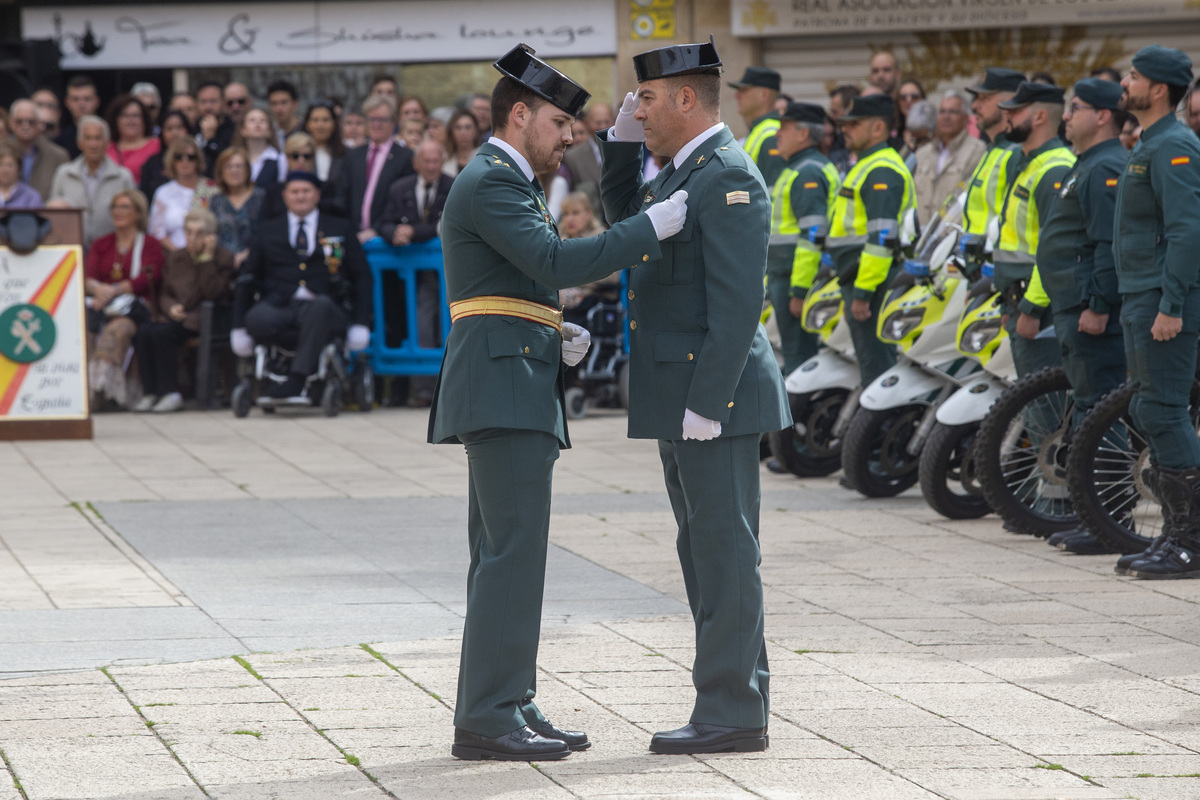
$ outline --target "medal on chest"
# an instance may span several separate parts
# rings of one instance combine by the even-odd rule
[[[323,252],[328,270],[331,275],[337,275],[343,258],[344,250],[344,241],[343,237],[326,237],[318,233],[318,242]]]

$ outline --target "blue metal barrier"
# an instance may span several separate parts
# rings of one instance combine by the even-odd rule
[[[371,334],[371,343],[368,349],[372,369],[376,375],[435,375],[439,372],[444,353],[444,342],[450,328],[450,316],[447,299],[440,238],[396,248],[377,236],[363,245],[374,282],[373,308],[375,321]],[[437,348],[420,347],[418,343],[417,278],[419,272],[436,272],[438,276],[442,342]],[[387,347],[385,336],[386,310],[384,306],[383,276],[393,272],[406,288],[404,295],[406,324],[403,339],[398,347]]]

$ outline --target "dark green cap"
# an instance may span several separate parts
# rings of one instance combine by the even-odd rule
[[[976,95],[983,94],[991,94],[1001,92],[1016,92],[1020,85],[1025,79],[1024,74],[1016,70],[1000,67],[986,68],[984,81],[974,86],[966,87],[966,91]]]
[[[818,124],[824,124],[827,118],[825,110],[819,105],[801,102],[790,102],[781,115],[781,120],[792,120],[798,122]]]
[[[1063,88],[1047,84],[1025,81],[1020,84],[1015,95],[1009,100],[999,103],[998,106],[1003,109],[1014,110],[1036,102],[1059,104],[1064,104],[1065,92]]]
[[[1116,110],[1122,98],[1123,90],[1120,84],[1098,78],[1086,78],[1075,83],[1073,89],[1074,96],[1084,102],[1097,109]]]
[[[877,117],[889,119],[895,119],[895,103],[889,95],[883,94],[860,96],[853,98],[852,103],[846,114],[842,117],[840,121],[852,120],[873,117]]]
[[[1192,62],[1185,54],[1178,50],[1164,47],[1160,45],[1151,45],[1141,49],[1132,59],[1132,65],[1143,75],[1153,81],[1175,86],[1187,86],[1193,80]]]
[[[740,81],[727,83],[732,88],[737,89],[751,87],[763,87],[778,92],[781,87],[781,77],[779,73],[768,68],[751,66],[747,67]]]

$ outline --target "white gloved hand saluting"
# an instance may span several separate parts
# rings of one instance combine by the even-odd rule
[[[562,359],[567,366],[572,367],[578,364],[585,356],[590,346],[590,333],[587,329],[572,323],[564,322],[562,326],[563,341],[562,346]]]
[[[686,218],[687,208],[686,203],[688,196],[687,190],[679,190],[662,202],[654,205],[647,209],[646,214],[650,217],[657,237],[660,241],[679,233],[682,229]]]
[[[255,345],[254,339],[250,336],[245,328],[236,328],[231,330],[230,335],[230,340],[231,348],[236,355],[240,357],[249,357],[253,354]]]
[[[364,350],[369,345],[370,339],[370,330],[367,326],[356,324],[350,326],[347,333],[346,342],[347,348],[352,352]]]
[[[632,93],[627,93],[614,123],[610,131],[609,141],[615,140],[623,142],[645,142],[645,135],[641,123],[633,116],[639,102]]]
[[[702,441],[706,441],[716,438],[721,434],[722,426],[720,422],[710,420],[699,415],[689,409],[685,409],[682,427],[682,439],[692,439]]]

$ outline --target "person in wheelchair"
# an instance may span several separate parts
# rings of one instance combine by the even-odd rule
[[[363,252],[350,221],[318,211],[322,184],[313,173],[293,172],[288,174],[282,195],[288,213],[262,223],[236,281],[231,347],[238,356],[250,357],[256,344],[281,344],[295,352],[286,381],[269,387],[268,396],[276,399],[305,398],[306,382],[317,369],[321,352],[332,340],[344,336],[349,351],[363,350],[368,345],[373,281]]]

